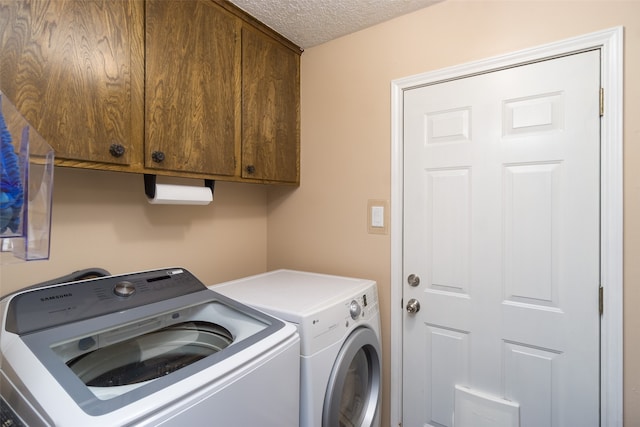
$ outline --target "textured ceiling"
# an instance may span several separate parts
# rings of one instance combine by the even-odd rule
[[[309,48],[368,27],[423,8],[435,3],[440,0],[229,0],[234,4],[304,49]]]

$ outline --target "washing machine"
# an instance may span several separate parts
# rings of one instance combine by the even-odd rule
[[[57,426],[190,426],[209,425],[235,427],[240,426],[297,426],[299,422],[299,365],[300,339],[295,326],[210,290],[184,268],[170,268],[79,281],[26,290],[6,297],[0,301],[0,400],[2,425]]]
[[[301,370],[300,427],[367,427],[380,426],[381,385],[381,359],[380,319],[376,281],[282,269],[212,286],[215,291],[252,306],[260,310],[297,325],[301,340],[300,366]]]

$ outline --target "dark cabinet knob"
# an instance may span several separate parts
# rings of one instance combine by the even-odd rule
[[[125,147],[123,145],[115,143],[111,145],[109,149],[109,153],[114,157],[118,158],[124,155],[125,151]]]
[[[249,165],[245,167],[247,174],[254,174],[256,170],[254,165]]]
[[[163,152],[159,151],[154,151],[151,156],[153,161],[157,163],[161,163],[165,159],[165,155]]]

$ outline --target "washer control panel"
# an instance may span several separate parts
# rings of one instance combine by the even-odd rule
[[[22,334],[31,332],[125,310],[140,306],[170,299],[207,289],[205,285],[189,272],[181,267],[172,269],[148,271],[117,276],[109,276],[34,289],[13,296],[9,303],[7,313],[6,330],[18,334]]]

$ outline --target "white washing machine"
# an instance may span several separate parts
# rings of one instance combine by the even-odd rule
[[[74,282],[19,292],[0,300],[0,413],[2,425],[57,426],[192,426],[209,425],[235,427],[240,426],[297,426],[299,421],[299,363],[300,341],[296,327],[210,290],[185,269],[171,268]]]
[[[301,339],[301,372],[300,427],[367,427],[380,426],[381,385],[381,359],[380,322],[377,289],[375,281],[288,270],[277,270],[271,272],[220,284],[212,287],[215,291],[250,305],[284,320],[297,324]]]

